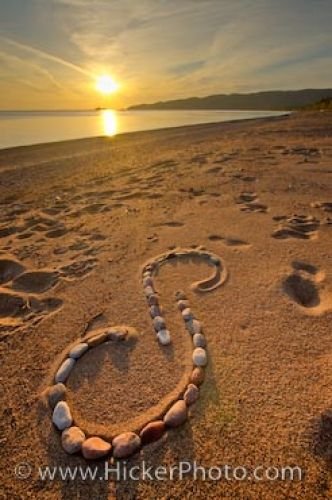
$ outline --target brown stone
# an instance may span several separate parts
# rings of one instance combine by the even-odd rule
[[[83,443],[82,448],[82,453],[85,459],[97,459],[103,457],[108,454],[111,450],[111,444],[98,437],[90,437]]]
[[[74,426],[66,429],[62,432],[61,439],[63,449],[68,453],[71,454],[77,453],[81,450],[83,442],[85,441],[85,435],[83,431],[78,427]]]
[[[92,337],[91,337],[88,339],[86,339],[86,343],[87,343],[89,347],[94,347],[99,345],[103,343],[108,339],[109,335],[109,333],[108,332],[104,332]]]
[[[116,458],[124,458],[128,457],[138,450],[141,445],[141,441],[140,437],[136,434],[132,432],[126,432],[115,437],[112,442],[113,450],[113,456]]]
[[[191,375],[190,380],[194,385],[198,386],[202,384],[204,380],[205,376],[204,369],[200,367],[195,367]]]
[[[159,440],[161,438],[165,431],[165,423],[161,420],[157,421],[154,421],[149,423],[144,427],[140,433],[140,435],[141,441],[143,445],[146,444]]]
[[[179,400],[171,407],[164,417],[164,421],[167,426],[170,427],[175,427],[179,426],[186,421],[187,417],[187,407],[184,401],[185,400]]]
[[[197,386],[193,384],[189,384],[185,393],[183,397],[184,400],[187,406],[189,406],[195,403],[199,397],[199,390]]]

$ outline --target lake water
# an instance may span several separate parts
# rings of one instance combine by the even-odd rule
[[[70,111],[36,112],[0,111],[0,149],[18,146],[100,136],[112,136],[122,133],[206,123],[210,123],[282,115],[286,112],[269,111],[211,110],[128,111],[99,110],[101,111]]]

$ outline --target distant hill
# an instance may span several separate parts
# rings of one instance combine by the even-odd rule
[[[332,99],[330,98],[323,98],[317,102],[307,105],[301,108],[301,110],[315,110],[328,111],[332,111]]]
[[[131,106],[129,110],[160,110],[193,109],[220,109],[229,110],[233,109],[250,110],[290,110],[302,108],[321,100],[332,98],[332,89],[304,89],[306,90],[284,91],[268,91],[245,94],[225,94],[213,95],[205,97],[194,97],[183,99],[156,102],[151,104],[143,104]]]

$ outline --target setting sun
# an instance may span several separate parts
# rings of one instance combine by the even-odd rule
[[[114,80],[111,76],[107,75],[101,75],[103,76],[99,76],[96,80],[96,89],[101,93],[106,95],[115,92],[118,88],[119,86]]]

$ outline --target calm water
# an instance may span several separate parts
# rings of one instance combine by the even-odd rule
[[[205,110],[144,111],[123,111],[101,110],[102,111],[20,112],[0,112],[0,149],[4,148],[82,138],[100,136],[111,136],[122,133],[188,125],[236,120],[261,117],[281,115],[285,112],[263,111],[241,111]]]

